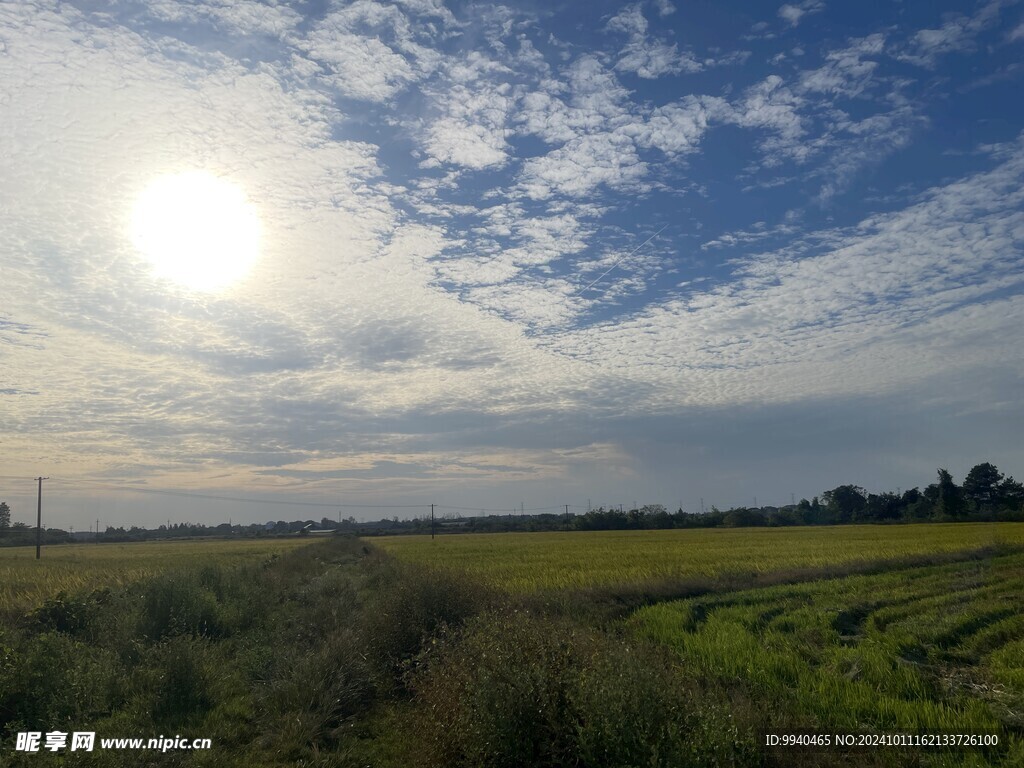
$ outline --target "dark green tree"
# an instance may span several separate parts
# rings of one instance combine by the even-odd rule
[[[926,493],[922,494],[918,488],[914,487],[904,492],[900,500],[902,518],[909,521],[927,519],[933,517],[935,501]],[[934,484],[928,487],[935,490],[935,499],[937,499],[937,488]]]
[[[1007,476],[1000,484],[997,490],[997,501],[998,505],[1004,508],[1016,511],[1024,511],[1024,485],[1014,480],[1013,476]]]
[[[850,485],[843,485],[829,491],[825,491],[822,496],[831,522],[842,523],[847,523],[862,519],[867,504],[866,493],[864,489],[858,486]]]
[[[956,518],[962,516],[966,510],[962,489],[955,484],[950,473],[945,469],[939,467],[938,472],[937,494],[938,510],[939,515],[948,518]]]
[[[6,529],[10,527],[11,521],[11,515],[9,505],[5,502],[0,502],[0,529]]]
[[[984,511],[992,509],[999,500],[999,491],[1003,476],[993,464],[986,462],[974,466],[966,476],[963,486],[963,494],[966,500],[978,511]]]
[[[880,521],[898,519],[901,514],[901,497],[891,492],[884,492],[880,494],[868,494],[866,507],[863,517],[867,520]]]

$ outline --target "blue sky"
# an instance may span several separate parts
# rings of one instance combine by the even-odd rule
[[[114,490],[128,487],[316,502],[484,507],[657,503],[675,506],[779,504],[851,481],[876,491],[929,483],[940,465],[959,477],[980,460],[1024,475],[1022,392],[1024,101],[1021,97],[1024,5],[1015,2],[843,4],[638,3],[246,2],[19,2],[0,5],[0,470],[0,495],[27,521],[35,488],[20,477],[53,476],[47,509],[52,523],[83,528],[97,516],[117,525],[320,516],[319,509],[231,504]],[[244,277],[218,290],[196,290],[154,272],[129,234],[132,207],[154,179],[196,170],[229,182],[245,196],[261,223],[259,259]]]

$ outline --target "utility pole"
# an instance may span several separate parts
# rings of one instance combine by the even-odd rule
[[[705,512],[704,503],[703,497],[700,497],[700,503],[701,511],[702,515]]]
[[[37,507],[37,530],[36,553],[36,558],[38,561],[41,557],[41,503],[42,481],[50,478],[46,477],[37,477],[38,484]]]
[[[435,504],[431,504],[431,537],[433,541],[435,535],[434,512]]]
[[[569,505],[567,504],[563,506],[565,506],[566,522],[567,529],[569,526]]]

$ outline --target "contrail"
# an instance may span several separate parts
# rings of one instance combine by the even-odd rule
[[[664,226],[627,254],[615,260],[609,268],[590,283],[572,294],[572,296],[578,295],[591,288],[608,274],[623,260],[636,253],[649,242],[659,235],[669,224],[662,225]]]

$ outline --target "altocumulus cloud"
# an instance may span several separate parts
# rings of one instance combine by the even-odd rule
[[[1014,61],[1020,54],[1019,18],[998,2],[833,21],[825,2],[725,9],[675,8],[670,2],[589,5],[584,13],[434,2],[230,3],[160,1],[99,7],[88,3],[22,2],[0,5],[0,429],[7,472],[194,488],[399,501],[432,499],[492,507],[495,497],[562,503],[584,499],[741,503],[750,494],[817,493],[831,481],[901,485],[930,479],[897,472],[990,459],[1011,469],[1024,455],[1002,428],[1020,409],[1021,362],[1008,343],[1024,320],[1021,275],[1024,146]],[[244,190],[261,220],[261,258],[249,276],[219,294],[193,293],[154,278],[128,237],[131,203],[154,177],[192,168],[224,176]],[[900,461],[911,447],[894,437],[929,423],[927,454]],[[836,441],[854,435],[840,453],[807,442],[817,424]],[[753,446],[769,446],[788,463],[761,469]],[[57,522],[72,521],[74,501],[57,502]],[[972,439],[943,441],[942,423]],[[876,447],[862,429],[866,411],[877,431]],[[991,445],[992,456],[967,455],[976,445]],[[834,477],[839,458],[854,474]]]

